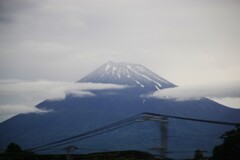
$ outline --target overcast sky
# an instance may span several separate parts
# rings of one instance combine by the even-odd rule
[[[179,86],[183,86],[187,85],[196,86],[206,85],[216,83],[227,85],[240,80],[240,0],[132,0],[43,0],[39,1],[31,0],[0,0],[0,80],[12,79],[32,81],[41,79],[51,81],[61,81],[74,82],[109,60],[119,62],[125,62],[142,64],[156,73]],[[240,107],[240,102],[239,97],[234,97],[234,107]]]

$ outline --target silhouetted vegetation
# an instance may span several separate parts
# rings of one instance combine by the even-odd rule
[[[214,148],[213,155],[213,160],[235,160],[240,159],[240,126],[237,127],[237,128],[227,132],[221,136],[222,140],[223,138],[224,140],[223,144],[219,145]]]
[[[5,153],[0,155],[0,160],[64,160],[68,159],[79,160],[160,160],[151,155],[151,154],[139,151],[120,151],[112,152],[96,153],[81,155],[73,154],[75,155],[66,154],[62,154],[56,155],[50,154],[46,155],[36,154],[30,152],[26,152],[22,150],[20,146],[14,143],[10,143],[12,144],[9,144],[5,152]]]
[[[199,150],[197,150],[195,151],[194,160],[200,160],[204,159],[204,156],[203,151]]]
[[[10,143],[7,148],[5,152],[8,154],[17,154],[22,152],[22,150],[20,146],[14,143]]]
[[[32,152],[27,152],[23,151],[19,145],[15,143],[10,143],[7,148],[4,154],[2,154],[0,160],[30,160],[34,158],[33,156],[34,156]]]

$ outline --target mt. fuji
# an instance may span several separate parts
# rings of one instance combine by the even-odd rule
[[[50,112],[42,114],[37,113],[21,114],[14,117],[0,124],[0,149],[4,149],[9,143],[14,142],[22,146],[23,150],[42,145],[86,132],[141,113],[146,112],[193,118],[219,121],[240,122],[240,110],[229,108],[206,98],[195,100],[178,101],[170,99],[158,99],[142,97],[141,94],[147,94],[154,91],[176,87],[176,85],[159,76],[143,66],[134,64],[108,62],[80,80],[77,83],[89,82],[94,83],[107,83],[124,85],[129,86],[123,89],[115,90],[108,89],[102,90],[89,90],[96,96],[82,97],[78,97],[71,94],[67,95],[65,99],[59,100],[46,100],[35,106],[40,109],[48,109]],[[147,122],[139,121],[138,123],[90,138],[75,142],[70,144],[82,148],[75,153],[83,153],[107,151],[132,150],[139,150],[157,154],[153,149],[160,147],[160,141],[159,124],[155,122]],[[195,150],[200,149],[211,153],[213,147],[222,141],[218,138],[226,131],[232,129],[232,126],[217,125],[173,119],[169,119],[168,138],[169,157],[176,158],[192,158]],[[61,153],[66,146],[62,146],[52,150],[48,150],[38,153]]]
[[[77,82],[85,82],[102,83],[123,84],[125,85],[136,86],[140,87],[146,91],[153,91],[162,89],[167,88],[176,87],[176,85],[175,85],[161,77],[156,74],[145,67],[141,65],[136,64],[120,63],[115,63],[110,61],[80,80]]]

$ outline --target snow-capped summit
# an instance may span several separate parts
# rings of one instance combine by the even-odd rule
[[[109,61],[80,80],[77,82],[85,82],[102,83],[106,83],[119,84],[133,86],[139,87],[147,91],[154,91],[166,88],[175,87],[177,86],[166,80],[153,72],[142,65],[136,64],[122,63],[124,62],[118,63],[114,63],[116,62]]]

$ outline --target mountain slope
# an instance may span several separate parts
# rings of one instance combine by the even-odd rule
[[[154,73],[139,65],[134,65],[123,63],[117,63],[109,62],[77,82],[79,83],[84,82],[107,83],[122,84],[132,86],[128,88],[120,90],[105,90],[91,91],[97,96],[87,97],[79,97],[68,95],[64,100],[47,100],[37,105],[38,108],[52,110],[51,112],[40,114],[35,113],[18,115],[0,124],[0,148],[5,148],[11,141],[19,144],[25,149],[45,144],[50,142],[69,137],[92,130],[135,115],[144,112],[148,112],[203,119],[225,121],[240,121],[240,110],[228,108],[206,98],[198,100],[180,101],[146,98],[139,96],[146,92],[153,91],[170,87],[175,87],[175,85],[160,77],[155,75]],[[159,122],[141,122],[87,139],[70,144],[83,148],[78,153],[124,150],[140,150],[158,154],[152,149],[160,146],[160,141]],[[213,147],[221,142],[219,136],[233,127],[208,124],[197,122],[193,122],[169,119],[169,151],[172,152],[169,157],[177,158],[182,157],[188,158],[193,156],[193,152],[197,149],[205,150],[211,152]],[[62,149],[68,145],[58,147],[53,150],[47,150],[41,153],[63,152]],[[186,151],[180,154],[176,151],[182,151]]]

